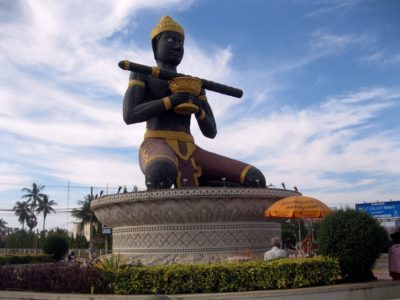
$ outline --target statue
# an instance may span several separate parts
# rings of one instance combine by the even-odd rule
[[[265,187],[265,179],[260,170],[248,164],[204,150],[196,145],[190,132],[191,118],[193,114],[203,135],[209,138],[214,138],[217,133],[216,123],[210,106],[207,100],[205,89],[201,85],[201,80],[191,77],[178,77],[168,81],[156,77],[160,72],[177,73],[177,67],[183,58],[184,50],[184,29],[171,18],[167,16],[162,18],[151,33],[152,46],[157,66],[151,70],[156,73],[151,76],[138,72],[131,72],[128,87],[124,96],[123,115],[126,125],[147,121],[147,129],[139,153],[139,161],[141,169],[145,175],[145,182],[148,189],[177,187],[222,186]]]

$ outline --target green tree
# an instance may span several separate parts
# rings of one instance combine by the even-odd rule
[[[323,219],[320,224],[317,241],[319,246],[319,250],[322,255],[334,257],[338,258],[341,270],[343,280],[349,282],[366,281],[375,279],[371,269],[379,255],[386,250],[388,242],[388,235],[384,228],[372,217],[364,212],[351,209],[338,210]]]
[[[91,201],[95,198],[90,194],[87,194],[84,198],[83,200],[79,200],[78,202],[79,208],[74,208],[71,213],[73,217],[74,217],[80,221],[81,225],[82,226],[90,222],[91,216],[92,218],[92,222],[95,224],[100,224],[92,210],[91,211],[90,205]]]
[[[91,194],[87,194],[84,198],[83,200],[79,200],[78,202],[79,208],[74,208],[71,213],[73,217],[74,217],[79,220],[81,228],[83,228],[85,224],[89,224],[91,219],[92,220],[92,224],[94,228],[95,233],[98,232],[101,227],[101,224],[97,219],[90,207],[90,203],[94,198]]]
[[[54,259],[59,260],[61,260],[64,255],[68,252],[68,244],[67,239],[64,235],[56,233],[52,233],[54,234],[49,234],[45,239],[43,244],[43,248],[44,252],[48,254],[52,254]]]
[[[35,248],[36,240],[36,235],[32,232],[27,232],[24,230],[20,230],[18,231],[13,233],[6,236],[5,241],[5,247],[8,248]]]
[[[41,201],[45,195],[45,194],[42,193],[42,191],[45,187],[46,186],[38,185],[36,183],[32,183],[32,189],[25,187],[20,191],[27,193],[20,197],[22,198],[26,198],[29,199],[25,202],[29,203],[32,202],[31,205],[33,209],[37,207],[36,206],[40,199]]]
[[[77,234],[73,242],[73,247],[76,248],[84,249],[89,247],[89,243],[84,235],[78,234]]]
[[[47,215],[53,212],[53,213],[57,212],[51,207],[58,204],[53,200],[49,200],[48,195],[44,194],[42,199],[38,199],[38,205],[36,209],[36,211],[38,214],[43,213],[43,232],[45,229],[45,222]]]
[[[17,201],[14,207],[13,208],[14,211],[16,216],[18,217],[18,221],[22,224],[22,228],[24,229],[25,224],[29,219],[31,215],[31,208],[29,204],[25,201]]]

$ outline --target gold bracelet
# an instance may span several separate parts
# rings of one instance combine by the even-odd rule
[[[168,97],[164,97],[163,99],[162,97],[162,101],[164,106],[167,111],[171,109],[172,108],[172,104],[170,98]]]
[[[207,99],[206,95],[201,95],[197,98],[199,98],[199,100],[207,101]]]
[[[196,116],[197,120],[200,121],[204,120],[206,116],[205,112],[202,108],[201,111],[200,115]]]
[[[129,87],[136,86],[145,87],[145,83],[142,81],[134,79],[130,80],[129,79],[128,86]]]

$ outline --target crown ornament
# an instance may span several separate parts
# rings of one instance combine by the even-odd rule
[[[179,33],[184,36],[184,31],[182,27],[169,16],[165,16],[160,19],[160,20],[158,24],[153,28],[150,35],[152,39],[159,34],[166,31],[171,31]]]

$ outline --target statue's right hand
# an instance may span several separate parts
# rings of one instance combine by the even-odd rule
[[[189,101],[190,97],[190,93],[186,93],[178,92],[176,93],[174,93],[171,95],[169,97],[171,101],[172,106],[174,107],[183,103],[185,103]]]

